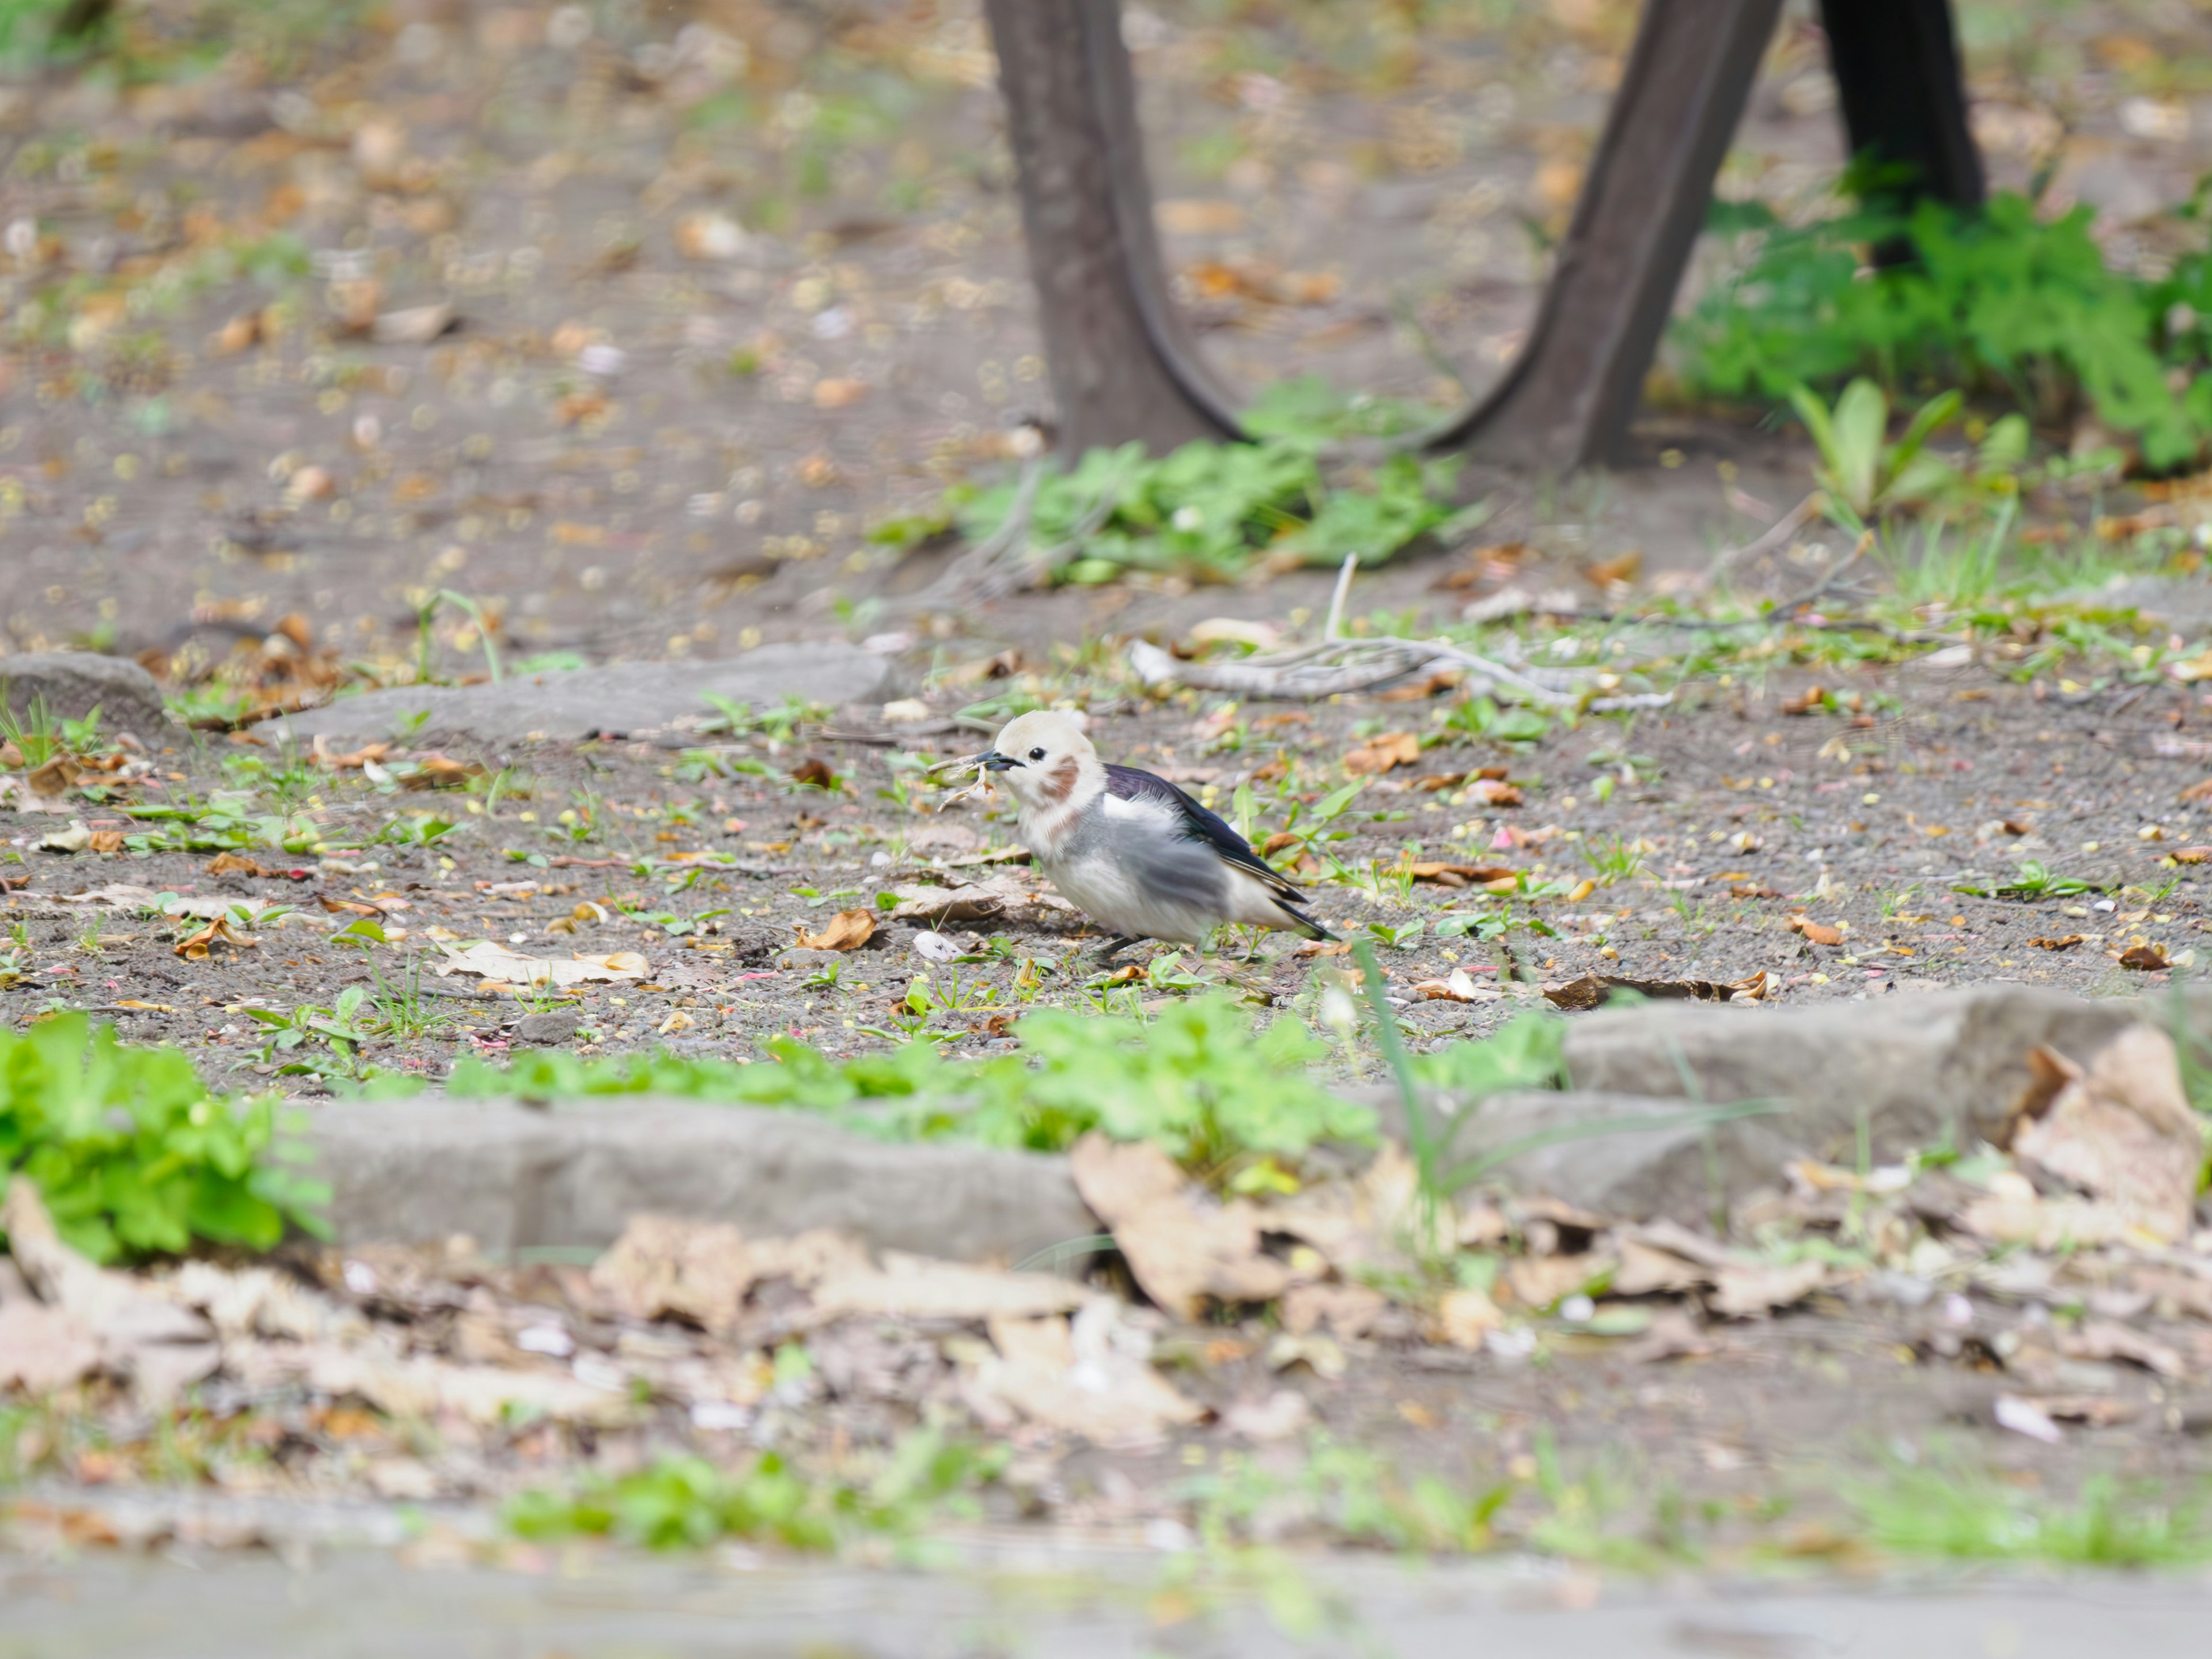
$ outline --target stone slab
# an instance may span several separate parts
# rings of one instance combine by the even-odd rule
[[[1013,1264],[1053,1244],[1100,1231],[1077,1194],[1064,1158],[960,1146],[878,1143],[796,1114],[646,1096],[601,1097],[542,1107],[428,1096],[306,1104],[318,1175],[334,1187],[329,1213],[340,1242],[431,1242],[464,1232],[497,1253],[527,1246],[606,1247],[641,1212],[733,1223],[746,1233],[769,1237],[824,1227],[856,1234],[872,1245],[957,1261]]]
[[[2072,1659],[2103,1653],[2133,1659],[2197,1659],[2212,1618],[2212,1588],[2200,1574],[1914,1570],[1823,1577],[1813,1563],[1786,1577],[1674,1571],[1662,1579],[1577,1573],[1518,1552],[1473,1559],[1301,1549],[1294,1564],[1302,1591],[1328,1609],[1334,1644],[1285,1620],[1252,1574],[1210,1586],[1202,1641],[1159,1637],[1162,1577],[1198,1559],[1046,1527],[963,1528],[935,1537],[927,1571],[808,1560],[789,1552],[568,1552],[551,1571],[448,1547],[433,1571],[378,1544],[495,1535],[484,1515],[441,1504],[337,1507],[240,1497],[208,1486],[28,1487],[28,1501],[100,1516],[136,1547],[24,1555],[9,1577],[0,1659],[471,1659],[556,1652],[579,1659],[708,1659],[810,1654],[916,1659],[977,1651],[1060,1659],[1121,1659],[1168,1651],[1285,1659],[1330,1651],[1388,1654],[1407,1659],[1709,1659],[1712,1656]],[[267,1548],[204,1549],[201,1543],[264,1543]]]
[[[28,653],[0,656],[0,692],[16,720],[26,720],[33,702],[42,699],[49,714],[57,719],[82,720],[96,706],[100,711],[100,731],[108,735],[127,732],[155,746],[171,726],[161,690],[152,676],[135,660],[92,653]]]
[[[2185,635],[2199,634],[2212,627],[2212,580],[2148,574],[2118,580],[2074,596],[2082,602],[2114,610],[2133,609]]]
[[[1571,1089],[1504,1093],[1481,1103],[1456,1142],[1461,1156],[1499,1152],[1533,1135],[1610,1126],[1519,1153],[1499,1167],[1504,1184],[1627,1219],[1668,1218],[1696,1226],[1755,1191],[1783,1186],[1784,1165],[1797,1158],[1850,1164],[1863,1121],[1877,1163],[1946,1140],[1962,1148],[1997,1131],[2027,1085],[2027,1054],[2041,1043],[2082,1063],[2133,1022],[2172,1023],[2175,1006],[2163,998],[2087,1000],[2033,987],[1996,984],[1945,993],[1790,1009],[1663,1002],[1575,1017],[1565,1042]],[[2212,1026],[2212,998],[2197,994],[2189,1001],[2189,1026],[2201,1036]],[[1395,1099],[1368,1092],[1395,1133],[1403,1120]],[[1717,1121],[1708,1109],[1753,1109]]]
[[[842,641],[775,643],[728,659],[621,664],[510,678],[496,684],[392,689],[349,698],[271,723],[278,737],[386,740],[404,737],[495,744],[535,741],[576,741],[596,736],[639,738],[680,744],[715,710],[704,699],[709,694],[757,706],[772,705],[787,696],[835,707],[877,698],[891,673],[888,659]]]

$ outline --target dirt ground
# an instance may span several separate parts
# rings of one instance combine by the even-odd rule
[[[1004,693],[1086,704],[1102,753],[1173,777],[1225,813],[1249,786],[1262,836],[1346,780],[1346,757],[1399,732],[1443,738],[1369,780],[1307,878],[1329,927],[1375,938],[1417,1048],[1482,1034],[1579,975],[1761,983],[1745,1012],[2011,980],[2100,996],[2164,987],[2197,945],[2209,698],[2130,653],[2166,632],[2051,576],[2002,640],[1874,582],[1834,599],[1887,621],[1713,633],[1624,617],[1803,494],[1804,450],[1713,415],[1654,410],[1620,473],[1566,483],[1496,479],[1485,543],[1527,550],[1506,568],[1440,549],[1360,580],[1352,614],[1431,626],[1511,582],[1575,589],[1583,617],[1510,625],[1530,654],[1624,668],[1674,694],[1666,708],[1551,722],[1511,743],[1457,730],[1452,688],[1292,705],[1138,695],[1113,641],[1224,617],[1311,629],[1325,576],[1212,590],[1139,580],[941,617],[902,609],[950,550],[902,556],[864,540],[868,526],[960,480],[1003,477],[1014,422],[1048,410],[985,50],[971,7],[765,8],[730,3],[685,15],[434,5],[262,34],[204,74],[59,76],[7,89],[9,345],[0,374],[0,612],[17,650],[81,642],[147,658],[184,696],[299,615],[296,654],[391,677],[416,659],[419,605],[441,587],[481,602],[513,660],[723,656],[771,638],[906,635],[898,672],[932,718],[896,725],[878,704],[811,715],[780,738],[442,752],[455,788],[403,787],[429,744],[334,769],[246,731],[170,738],[72,807],[93,834],[200,834],[125,810],[170,804],[277,822],[237,848],[260,872],[210,869],[216,850],[42,851],[67,815],[3,816],[15,965],[0,1012],[91,1009],[132,1041],[180,1044],[223,1084],[325,1092],[288,1061],[441,1078],[459,1058],[510,1059],[529,1012],[573,1008],[578,1052],[754,1055],[777,1033],[842,1055],[885,1049],[923,956],[909,921],[834,957],[785,955],[830,916],[915,880],[1007,875],[1011,815],[979,799],[937,813],[912,762],[974,750]],[[1664,1346],[1559,1332],[1519,1357],[1432,1346],[1409,1329],[1285,1358],[1261,1319],[1162,1330],[1178,1382],[1221,1419],[1143,1456],[1026,1444],[998,1516],[1109,1529],[1191,1521],[1190,1481],[1243,1462],[1300,1479],[1291,1447],[1221,1426],[1290,1389],[1328,1439],[1512,1493],[1511,1537],[1598,1559],[1859,1559],[1844,1477],[1935,1454],[2060,1497],[2100,1474],[2189,1492],[2205,1471],[2207,1327],[2152,1297],[2126,1305],[2178,1370],[2051,1349],[2046,1302],[1980,1282],[1931,1304],[1862,1288]],[[1352,56],[1320,21],[1229,31],[1197,7],[1133,11],[1171,259],[1224,366],[1251,380],[1295,369],[1443,400],[1406,308],[1477,387],[1502,368],[1534,301],[1532,236],[1564,210],[1624,38],[1613,8],[1559,7],[1410,55],[1384,31]],[[2116,243],[2212,153],[2212,119],[2115,40],[2188,64],[2212,51],[2203,17],[2113,7],[1965,9],[1995,176],[2026,176],[2053,86],[2070,121],[2057,189],[2107,209]],[[1097,982],[1079,919],[1022,905],[942,931],[963,949],[959,1006],[918,1029],[952,1054],[993,1053],[1024,1006],[1155,1006],[1176,988]],[[951,1370],[938,1338],[842,1327],[760,1440],[830,1455],[908,1425]],[[19,1537],[70,1536],[100,1487],[223,1480],[227,1429],[181,1464],[123,1404],[92,1428],[41,1425]],[[416,1498],[476,1504],[587,1463],[736,1442],[668,1412],[622,1439],[523,1427],[483,1436]],[[1725,183],[1795,200],[1839,159],[1802,27],[1772,58]],[[520,1005],[427,970],[440,939],[644,954],[648,977]],[[416,1431],[293,1401],[234,1431],[296,1460],[301,1490],[360,1493]],[[108,884],[298,906],[322,927],[268,924],[197,959],[138,903],[64,902]],[[1312,1020],[1333,966],[1276,940],[1187,968]],[[255,1014],[331,1009],[350,987],[404,1012],[346,1055],[319,1035],[281,1051]],[[599,1316],[562,1267],[442,1264],[503,1310]],[[2048,1363],[2012,1369],[2077,1408],[2057,1447],[1997,1427],[1991,1403],[2021,1342]],[[433,621],[428,658],[441,678],[477,672],[483,630],[451,606]],[[374,318],[441,303],[459,322],[430,342],[379,341]],[[2168,566],[2165,544],[2084,559],[2087,582]],[[1253,298],[1260,270],[1317,276],[1297,304]],[[220,15],[149,8],[143,49]],[[1644,586],[1607,592],[1587,571],[1634,549]],[[300,1257],[301,1273],[365,1307],[340,1261]],[[360,916],[392,942],[362,950],[328,933]],[[2048,523],[2139,504],[2043,502]],[[1293,1505],[1286,1535],[1343,1537]],[[1472,1000],[1420,995],[1462,971]]]

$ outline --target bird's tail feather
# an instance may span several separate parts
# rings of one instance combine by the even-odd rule
[[[1290,917],[1296,930],[1309,939],[1334,941],[1337,937],[1313,918],[1285,904],[1279,902],[1278,907],[1286,916]]]

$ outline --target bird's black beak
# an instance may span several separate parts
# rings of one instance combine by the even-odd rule
[[[994,748],[979,757],[979,764],[986,770],[994,773],[1000,773],[1012,768],[1024,766],[1025,763],[1001,753]]]

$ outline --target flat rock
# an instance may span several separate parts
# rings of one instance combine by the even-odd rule
[[[19,721],[27,720],[32,703],[40,700],[54,719],[82,720],[97,706],[100,713],[100,729],[109,735],[125,731],[155,744],[171,725],[160,688],[151,675],[134,660],[91,653],[40,653],[0,656],[0,690],[12,715]]]
[[[2116,610],[2133,609],[2184,634],[2212,629],[2212,580],[2146,574],[2121,580],[2075,596],[2085,603]]]
[[[516,1025],[514,1040],[526,1046],[549,1047],[566,1044],[574,1038],[580,1026],[580,1016],[573,1011],[557,1010],[526,1015]]]
[[[2027,1053],[2043,1043],[2082,1064],[2131,1024],[2171,1020],[2166,1000],[2086,1000],[2025,986],[2000,985],[1795,1009],[1668,1002],[1580,1015],[1570,1024],[1565,1052],[1571,1090],[1501,1094],[1483,1102],[1457,1144],[1460,1153],[1509,1154],[1498,1169],[1508,1185],[1631,1220],[1666,1217],[1694,1225],[1757,1189],[1779,1188],[1791,1159],[1851,1164],[1863,1121],[1875,1162],[1895,1163],[1909,1150],[1948,1140],[1962,1148],[1997,1131],[2029,1083]],[[2201,1034],[2212,1025],[2212,996],[2191,995],[2189,1023]],[[1589,1133],[1516,1152],[1516,1144],[1571,1127]],[[1394,1133],[1400,1126],[1395,1101],[1366,1091]]]
[[[841,641],[774,643],[732,659],[636,663],[532,674],[491,684],[455,687],[396,688],[345,699],[282,720],[279,735],[375,740],[417,736],[494,744],[529,741],[576,741],[596,736],[626,737],[680,744],[692,740],[700,723],[715,717],[708,695],[761,707],[790,697],[834,706],[869,700],[878,694],[891,672],[886,658]]]
[[[1012,1264],[1056,1243],[1095,1233],[1098,1225],[1078,1196],[1065,1158],[951,1145],[878,1143],[799,1115],[649,1096],[599,1097],[538,1106],[425,1095],[408,1099],[343,1101],[306,1105],[318,1174],[334,1188],[329,1214],[340,1243],[428,1243],[464,1232],[497,1253],[530,1245],[608,1246],[640,1212],[732,1223],[748,1235],[776,1237],[821,1227],[851,1232],[871,1244],[951,1260]]]

